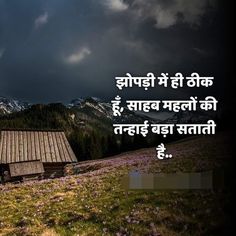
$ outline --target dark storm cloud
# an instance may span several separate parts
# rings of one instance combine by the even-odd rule
[[[196,71],[210,75],[219,73],[215,68],[220,64],[219,49],[221,28],[219,26],[219,14],[213,1],[203,0],[167,0],[154,1],[134,0],[130,1],[112,0],[43,0],[39,1],[23,0],[0,0],[0,94],[36,102],[67,101],[75,97],[84,96],[96,96],[104,98],[111,98],[118,93],[114,83],[114,77],[129,72],[143,75],[151,70],[156,73],[165,72],[175,72],[179,71],[188,73]],[[164,96],[168,95],[177,96],[183,95],[182,91],[160,90],[149,93],[153,95]],[[142,96],[147,94],[129,90],[129,96],[137,94]]]

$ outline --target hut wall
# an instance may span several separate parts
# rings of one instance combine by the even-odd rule
[[[22,177],[21,176],[15,177],[11,177],[10,174],[10,169],[8,164],[3,164],[1,165],[0,166],[0,175],[1,179],[0,183],[10,182],[21,181],[22,179]],[[3,174],[5,173],[3,172],[8,172],[8,175],[7,176]]]
[[[55,178],[64,176],[64,171],[65,165],[68,163],[43,163],[44,169],[45,171],[43,175],[44,178]]]
[[[42,178],[46,179],[49,178],[55,178],[62,177],[64,176],[64,172],[65,166],[67,163],[43,163],[44,169],[45,172],[42,174]],[[4,171],[8,171],[9,174],[10,172],[9,165],[0,165],[0,184],[4,182],[9,182],[22,181],[24,176],[12,177],[9,178],[11,179],[4,180]],[[30,175],[24,177],[31,178],[36,177],[38,176],[40,180],[41,179],[40,174],[36,174],[38,175]]]

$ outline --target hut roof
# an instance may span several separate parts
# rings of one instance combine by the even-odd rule
[[[76,157],[73,151],[70,146],[68,141],[63,131],[48,131],[18,130],[1,130],[0,147],[0,164],[7,164],[20,162],[39,161],[46,163],[65,163],[76,162]]]

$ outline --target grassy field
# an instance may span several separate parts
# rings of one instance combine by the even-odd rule
[[[173,157],[171,160],[160,161],[155,159],[155,148],[140,150],[97,161],[79,163],[75,168],[82,172],[79,174],[51,180],[45,180],[38,182],[29,182],[21,184],[8,184],[0,186],[0,235],[33,235],[52,236],[61,235],[65,236],[76,235],[139,235],[143,236],[148,235],[152,236],[165,235],[223,235],[223,224],[227,219],[226,211],[229,204],[228,192],[203,190],[193,191],[126,191],[122,184],[122,179],[130,170],[138,170],[144,173],[160,173],[200,171],[227,167],[228,160],[230,153],[227,144],[229,140],[226,134],[219,134],[213,137],[205,137],[191,138],[167,145],[168,153],[172,153]]]

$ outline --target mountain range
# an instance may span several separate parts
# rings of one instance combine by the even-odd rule
[[[78,98],[74,99],[68,104],[61,104],[65,107],[78,112],[82,119],[89,115],[90,117],[94,117],[94,119],[104,119],[104,118],[116,123],[140,123],[145,120],[149,120],[149,122],[154,123],[189,123],[193,122],[196,123],[200,122],[204,122],[211,118],[211,115],[208,113],[200,111],[194,112],[184,111],[177,113],[170,113],[169,117],[162,119],[143,113],[138,113],[132,112],[127,109],[126,108],[120,117],[113,117],[112,106],[110,102],[106,102],[99,98],[93,97],[87,98]],[[0,97],[0,115],[7,115],[26,110],[30,108],[32,104],[1,96]]]
[[[14,113],[14,112],[18,112],[26,109],[30,107],[30,104],[26,102],[22,102],[17,100],[12,99],[1,96],[0,97],[0,115],[4,115]]]

